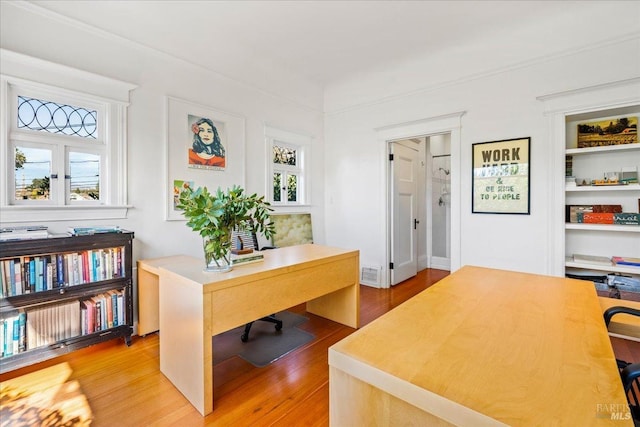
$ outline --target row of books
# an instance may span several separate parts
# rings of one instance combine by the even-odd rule
[[[587,212],[583,213],[581,212],[577,214],[577,223],[598,224],[606,224],[629,225],[640,225],[640,214],[636,213],[589,213]]]
[[[628,225],[640,225],[640,214],[631,212],[623,212],[622,205],[566,205],[566,222],[571,223],[615,224]]]
[[[88,299],[80,301],[80,329],[82,335],[90,334],[111,328],[127,324],[126,311],[126,303],[124,291],[112,290]]]
[[[0,260],[0,297],[7,297],[36,292],[40,292],[68,286],[72,286],[104,280],[124,277],[125,261],[125,247],[115,247],[111,248],[35,256],[25,256]]]
[[[4,241],[25,240],[46,238],[59,235],[50,233],[47,226],[39,225],[32,226],[26,226],[4,227],[0,228],[0,241]],[[74,236],[81,235],[91,235],[103,233],[121,233],[122,231],[119,226],[87,226],[85,227],[68,227],[66,235],[70,235]]]
[[[50,345],[66,339],[89,334],[126,324],[126,315],[124,295],[123,291],[113,290],[86,300],[77,300],[41,307],[15,310],[0,320],[0,357],[6,357],[23,352]]]
[[[611,257],[590,255],[574,254],[573,257],[574,262],[585,264],[605,266],[618,266],[616,265],[625,266],[640,267],[640,258],[626,257],[615,256]]]

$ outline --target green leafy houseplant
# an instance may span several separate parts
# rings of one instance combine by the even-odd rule
[[[235,185],[223,192],[219,187],[215,193],[210,193],[206,187],[200,187],[195,190],[187,188],[180,193],[177,206],[188,221],[186,225],[202,235],[207,271],[226,271],[230,269],[230,252],[232,244],[232,230],[246,230],[262,234],[269,240],[275,232],[274,224],[270,220],[270,213],[272,209],[263,196],[259,197],[255,194],[249,195],[245,194],[244,189]]]

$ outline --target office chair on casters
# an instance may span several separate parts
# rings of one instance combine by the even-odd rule
[[[272,239],[272,246],[265,246],[260,250],[276,249],[274,248],[309,243],[313,243],[312,232],[311,217],[309,213],[294,213],[290,214],[272,214],[271,219],[275,226],[275,233]],[[243,243],[246,242],[254,249],[259,250],[258,240],[255,233],[243,232],[238,232],[241,237],[239,241]],[[274,315],[270,315],[257,320],[274,323],[276,331],[282,330],[282,321]],[[250,322],[245,325],[245,330],[241,337],[242,342],[247,342],[249,337],[250,330],[254,322]],[[234,238],[234,245],[236,245],[236,239]],[[245,245],[244,247],[250,247]]]
[[[232,250],[249,249],[259,250],[258,241],[256,234],[248,231],[234,231],[232,238]],[[266,316],[256,320],[257,321],[264,321],[274,323],[276,331],[280,331],[283,326],[283,322],[274,315],[273,313],[272,315]],[[245,325],[244,333],[241,336],[241,342],[247,342],[249,338],[249,333],[254,322],[253,320]]]
[[[635,425],[640,427],[640,402],[639,398],[640,392],[640,363],[632,363],[616,359],[627,399],[629,404],[629,408]],[[640,310],[632,308],[620,306],[613,306],[604,311],[604,316],[605,324],[609,327],[612,317],[618,314],[626,314],[640,317]]]

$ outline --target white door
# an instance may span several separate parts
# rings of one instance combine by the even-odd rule
[[[399,142],[390,144],[390,155],[392,183],[391,187],[392,209],[391,219],[392,223],[391,248],[391,285],[395,285],[417,274],[417,235],[418,231],[417,206],[418,150]]]

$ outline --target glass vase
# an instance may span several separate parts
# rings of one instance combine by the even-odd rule
[[[203,241],[203,245],[205,260],[205,266],[204,271],[209,272],[225,272],[230,271],[232,267],[231,262],[231,257],[230,244],[225,246],[227,247],[222,249],[220,245],[210,245],[210,239],[204,236]]]

